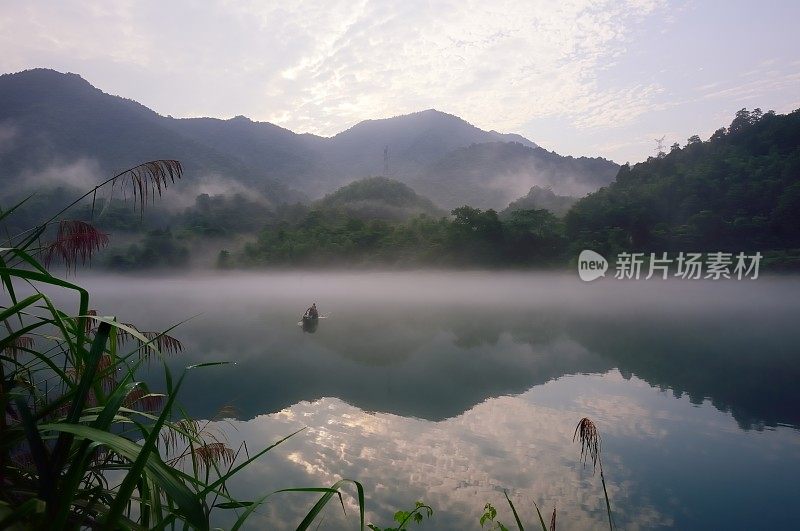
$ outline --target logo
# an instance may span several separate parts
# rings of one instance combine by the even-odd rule
[[[608,262],[603,256],[596,252],[591,250],[583,250],[580,254],[578,260],[578,272],[581,280],[588,282],[604,276],[608,268]]]

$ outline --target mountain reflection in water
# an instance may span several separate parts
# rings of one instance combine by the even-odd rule
[[[199,311],[204,313],[176,329],[186,353],[170,362],[176,367],[202,361],[231,360],[237,364],[198,371],[188,379],[181,396],[190,414],[211,419],[222,406],[232,405],[238,413],[233,440],[244,438],[253,450],[305,425],[310,427],[261,461],[236,488],[256,493],[287,486],[329,484],[341,477],[354,477],[366,483],[372,515],[387,523],[393,509],[404,508],[420,497],[438,509],[432,529],[475,528],[485,500],[503,508],[502,489],[508,487],[532,522],[530,498],[559,509],[560,529],[602,527],[604,515],[598,480],[578,464],[578,448],[571,444],[572,429],[582,415],[594,418],[603,435],[603,450],[617,520],[627,528],[669,526],[690,528],[795,524],[788,487],[800,471],[799,357],[800,281],[769,277],[747,282],[617,282],[606,279],[587,285],[570,276],[534,274],[451,273],[277,274],[143,279],[88,277],[99,310],[146,328],[164,328]],[[289,497],[260,511],[274,529],[290,523],[313,502],[308,498]],[[331,315],[314,334],[304,334],[296,320],[310,299]],[[333,530],[342,516],[330,510],[325,523]]]

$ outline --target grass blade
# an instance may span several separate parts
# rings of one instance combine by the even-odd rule
[[[508,495],[506,490],[504,490],[504,494],[507,501],[511,509],[516,522],[520,531],[524,531],[524,527],[522,523],[514,505],[510,499]]]

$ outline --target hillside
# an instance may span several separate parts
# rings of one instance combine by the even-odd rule
[[[500,214],[501,217],[507,217],[513,212],[519,210],[532,210],[545,209],[557,216],[562,216],[579,200],[576,197],[557,195],[550,189],[537,186],[533,186],[526,195],[510,203]]]
[[[383,172],[383,148],[389,145],[390,167],[389,176],[403,180],[415,175],[427,165],[439,160],[453,150],[479,143],[522,140],[532,145],[536,145],[518,135],[503,135],[494,131],[484,131],[458,117],[432,109],[386,119],[366,120],[334,136],[328,146],[328,157],[337,164],[344,164],[352,175],[375,174]]]
[[[479,207],[501,208],[534,185],[571,185],[577,174],[579,189],[595,189],[611,180],[603,170],[616,165],[600,159],[574,159],[547,152],[522,136],[482,130],[456,116],[433,110],[378,120],[366,120],[330,138],[293,132],[267,122],[256,122],[242,116],[230,119],[165,117],[132,100],[106,94],[76,74],[63,74],[52,70],[38,69],[0,76],[0,161],[5,170],[2,180],[36,188],[44,184],[86,184],[85,179],[70,179],[68,173],[90,174],[95,179],[139,162],[159,158],[176,158],[184,162],[191,183],[213,183],[213,190],[193,190],[189,194],[225,192],[258,194],[272,204],[319,198],[358,178],[384,173],[384,147],[389,146],[389,173],[388,177],[410,185],[446,208],[469,203]],[[506,159],[499,146],[514,146],[507,150],[525,149],[531,153]],[[479,152],[501,150],[494,156],[471,157],[474,145]],[[597,170],[597,175],[590,178],[583,174]],[[194,197],[184,197],[183,204],[190,204]],[[474,173],[461,171],[467,165]]]
[[[83,175],[75,176],[79,186],[87,187],[87,180],[95,180],[147,160],[170,158],[182,160],[187,174],[197,179],[201,176],[222,177],[251,184],[272,201],[281,202],[292,196],[285,186],[229,154],[218,151],[209,144],[197,142],[167,127],[170,120],[133,101],[103,93],[75,74],[63,74],[50,70],[38,69],[0,76],[0,123],[4,132],[3,148],[0,152],[0,164],[4,169],[4,184],[11,180],[21,184],[41,185],[44,178],[55,184],[72,184],[65,174],[62,180],[58,175],[66,173],[63,168],[80,162]]]
[[[396,220],[402,220],[422,214],[433,216],[441,216],[446,214],[429,200],[419,195],[412,189],[405,184],[382,177],[372,177],[353,182],[327,195],[321,200],[315,203],[316,208],[331,210],[335,210],[354,218],[366,220],[373,219]]]
[[[742,109],[728,128],[720,129],[704,142],[694,135],[683,148],[676,145],[669,154],[632,166],[622,166],[614,183],[579,201],[566,216],[568,233],[577,248],[589,248],[612,254],[622,250],[653,251],[717,251],[746,252],[800,249],[800,109],[784,116]]]
[[[268,177],[280,182],[286,187],[307,191],[315,188],[327,180],[330,170],[321,152],[321,148],[328,140],[312,135],[301,135],[267,122],[255,122],[243,116],[238,116],[227,120],[212,118],[197,118],[167,119],[164,124],[174,131],[199,143],[211,146],[235,158],[248,168],[258,168]]]
[[[618,171],[618,165],[602,158],[582,158],[564,157],[538,147],[533,148],[517,143],[491,142],[453,150],[444,157],[426,167],[411,183],[415,189],[445,208],[454,208],[462,204],[479,205],[485,208],[503,209],[511,201],[526,193],[533,186],[548,187],[558,194],[580,196],[597,189],[611,182]]]

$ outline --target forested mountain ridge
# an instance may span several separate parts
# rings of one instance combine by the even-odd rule
[[[786,115],[741,109],[728,128],[720,128],[706,142],[693,135],[683,147],[675,144],[669,153],[632,166],[621,167],[614,183],[580,200],[566,216],[567,233],[575,249],[588,248],[612,255],[623,250],[647,252],[666,251],[727,251],[732,252],[785,251],[800,248],[800,109]]]
[[[383,177],[371,177],[350,183],[314,203],[314,207],[323,210],[334,210],[354,218],[366,220],[373,219],[379,219],[401,221],[417,215],[423,214],[434,217],[445,216],[446,212],[438,208],[428,199],[419,195],[406,184]]]
[[[226,120],[210,118],[175,118],[162,116],[135,101],[104,93],[76,74],[64,74],[51,70],[38,69],[0,76],[0,162],[5,170],[0,180],[32,185],[41,181],[40,174],[47,173],[50,184],[68,184],[57,180],[65,167],[80,162],[98,178],[149,159],[168,158],[181,160],[192,180],[242,184],[274,205],[317,199],[356,179],[384,174],[384,148],[388,146],[389,166],[388,177],[408,184],[426,196],[419,184],[432,183],[432,189],[448,188],[445,207],[469,203],[484,208],[500,208],[535,184],[548,185],[560,180],[569,181],[575,172],[574,159],[547,152],[522,136],[482,130],[462,119],[433,109],[391,118],[364,121],[330,138],[296,133],[269,123],[252,121],[242,116]],[[517,146],[538,153],[549,161],[541,174],[538,158],[517,160],[513,171],[534,180],[502,190],[512,176],[496,157],[479,162],[480,170],[460,179],[458,171],[448,171],[447,162],[459,163],[462,149],[484,144]],[[590,181],[591,190],[610,181],[612,175]],[[617,168],[612,162],[604,161],[608,167]]]
[[[216,150],[213,146],[190,139],[167,126],[170,120],[134,101],[103,93],[76,74],[63,74],[50,70],[38,69],[0,76],[0,128],[3,132],[0,148],[0,165],[4,170],[0,180],[7,185],[10,181],[24,186],[29,180],[37,180],[33,189],[42,187],[37,176],[42,173],[52,173],[48,184],[55,186],[74,184],[68,180],[58,180],[63,168],[84,161],[81,171],[97,175],[83,177],[98,180],[147,160],[162,159],[181,159],[187,174],[196,176],[211,174],[250,183],[266,198],[277,203],[296,196],[289,193],[285,186],[228,154]]]
[[[424,168],[410,183],[414,189],[445,208],[453,208],[465,204],[500,210],[535,186],[550,188],[557,194],[580,197],[609,183],[613,180],[619,168],[617,164],[601,158],[576,157],[565,157],[538,147],[531,147],[512,142],[489,142],[456,149]]]

